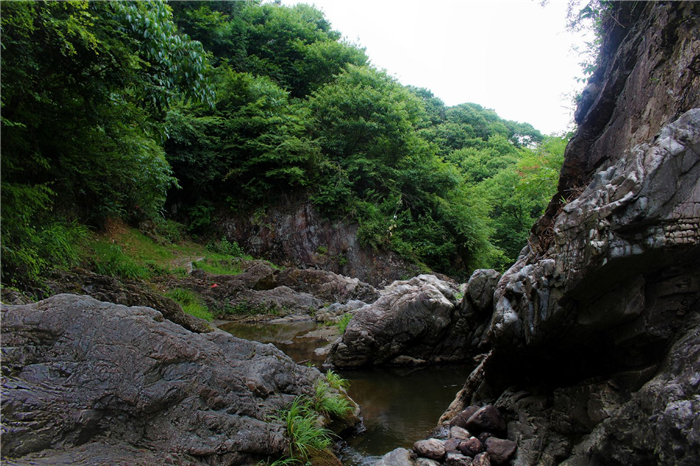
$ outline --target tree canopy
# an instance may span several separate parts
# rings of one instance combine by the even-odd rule
[[[448,107],[428,90],[405,86],[370,65],[364,50],[344,40],[319,10],[305,4],[292,7],[256,2],[166,2],[155,0],[115,2],[0,2],[2,35],[2,227],[3,283],[22,284],[36,279],[52,264],[69,264],[72,256],[70,245],[89,227],[99,227],[106,218],[117,217],[134,222],[164,218],[166,204],[180,205],[178,219],[199,234],[214,234],[209,215],[215,209],[238,212],[269,206],[285,194],[308,198],[325,216],[358,222],[360,241],[371,247],[392,250],[433,270],[461,275],[481,266],[504,267],[527,241],[527,230],[555,190],[565,138],[545,137],[529,124],[503,120],[492,110],[470,103]]]

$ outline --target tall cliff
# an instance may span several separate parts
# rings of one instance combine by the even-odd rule
[[[700,2],[615,2],[604,24],[605,32],[600,66],[585,90],[576,114],[578,129],[566,151],[558,193],[532,231],[528,248],[497,283],[491,319],[474,341],[491,350],[471,376],[442,420],[450,419],[467,406],[494,403],[508,419],[508,436],[519,445],[514,465],[700,464],[700,211]]]

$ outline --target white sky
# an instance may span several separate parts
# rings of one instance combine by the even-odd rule
[[[574,79],[582,75],[578,63],[580,59],[571,50],[572,44],[582,44],[582,38],[565,31],[566,0],[552,0],[544,9],[537,0],[284,0],[282,4],[310,3],[322,10],[334,29],[340,31],[346,39],[364,47],[373,65],[388,72],[403,84],[427,88],[450,106],[470,101],[495,110],[502,118],[529,123],[546,134],[567,130],[571,121],[571,98],[564,96],[582,88]]]

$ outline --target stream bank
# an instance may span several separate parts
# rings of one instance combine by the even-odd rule
[[[341,451],[340,458],[346,466],[372,464],[388,451],[398,448],[411,448],[416,439],[423,438],[433,430],[439,418],[461,387],[471,367],[459,364],[421,367],[372,367],[335,370],[350,383],[348,393],[352,399],[360,405],[364,426],[364,430],[346,439],[346,444]],[[310,320],[258,322],[254,323],[225,323],[219,327],[237,337],[273,344],[299,363],[311,363],[320,367],[324,358],[314,354],[314,350],[329,343],[329,330],[337,332],[334,327],[319,325]]]

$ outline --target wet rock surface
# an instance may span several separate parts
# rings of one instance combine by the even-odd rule
[[[219,330],[199,335],[165,319],[161,313],[147,307],[131,307],[97,301],[91,297],[61,294],[34,304],[2,307],[3,352],[2,365],[2,455],[16,464],[80,464],[88,458],[107,464],[163,464],[173,460],[178,464],[245,464],[285,454],[286,442],[282,426],[269,418],[298,395],[312,393],[314,381],[321,375],[316,369],[300,366],[274,347],[239,339]]]

